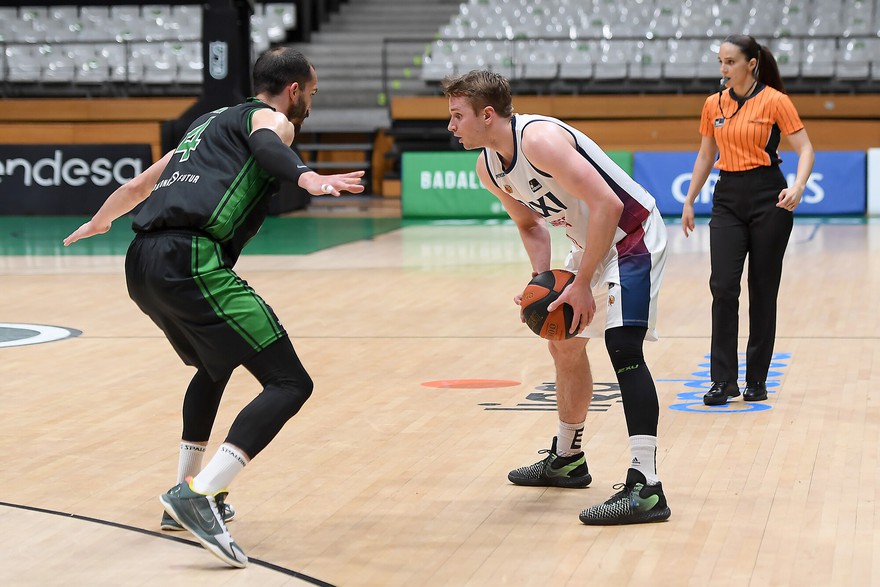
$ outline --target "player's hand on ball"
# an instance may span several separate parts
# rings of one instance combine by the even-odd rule
[[[573,287],[567,287],[559,296],[556,301],[548,306],[548,310],[553,311],[564,304],[571,306],[573,314],[571,330],[575,334],[579,334],[591,323],[596,312],[596,305],[594,297],[590,289],[585,296],[579,296],[577,290]]]
[[[575,336],[582,327],[574,321],[575,315],[574,308],[562,298],[568,287],[575,279],[575,275],[569,271],[561,270],[550,270],[537,275],[528,283],[520,298],[521,316],[526,325],[534,332],[543,338],[550,340],[563,340]]]

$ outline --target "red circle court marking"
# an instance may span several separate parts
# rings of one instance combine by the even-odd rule
[[[478,379],[462,379],[460,380],[444,380],[424,382],[421,385],[429,387],[440,388],[470,389],[497,388],[515,386],[522,384],[518,381],[506,380]]]

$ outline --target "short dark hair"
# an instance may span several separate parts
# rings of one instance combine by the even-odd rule
[[[264,93],[274,96],[282,92],[286,86],[296,82],[302,85],[312,79],[314,66],[300,52],[288,47],[277,47],[266,51],[258,58],[253,67],[253,78],[254,90],[256,94]]]
[[[492,106],[497,113],[504,117],[512,116],[513,111],[510,86],[508,80],[500,74],[482,70],[473,70],[463,75],[446,77],[441,84],[446,97],[466,97],[475,113],[488,106]]]

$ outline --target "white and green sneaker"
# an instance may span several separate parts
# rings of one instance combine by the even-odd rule
[[[231,537],[219,512],[227,492],[221,492],[215,495],[205,495],[195,492],[187,482],[181,482],[159,498],[166,512],[184,528],[193,534],[196,539],[210,552],[218,558],[231,566],[243,568],[248,564],[248,558]]]
[[[509,472],[508,478],[511,483],[523,486],[538,486],[572,488],[583,488],[588,486],[592,479],[589,473],[587,463],[583,452],[567,457],[562,457],[556,454],[557,437],[554,437],[550,449],[539,450],[539,454],[547,453],[547,457],[540,461],[529,466],[519,468]]]
[[[604,503],[593,506],[581,512],[580,519],[585,525],[615,525],[632,524],[665,521],[670,517],[671,511],[668,506],[660,483],[653,485],[648,485],[645,476],[638,470],[630,468],[627,474],[626,483],[613,486],[619,491]]]

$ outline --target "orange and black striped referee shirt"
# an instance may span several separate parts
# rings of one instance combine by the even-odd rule
[[[700,128],[701,135],[714,137],[719,151],[719,157],[714,167],[723,171],[743,171],[763,166],[778,165],[781,161],[777,151],[781,134],[789,135],[805,127],[788,95],[763,84],[759,84],[754,93],[744,100],[739,101],[731,97],[731,89],[718,94],[714,94],[707,98],[703,107]]]

